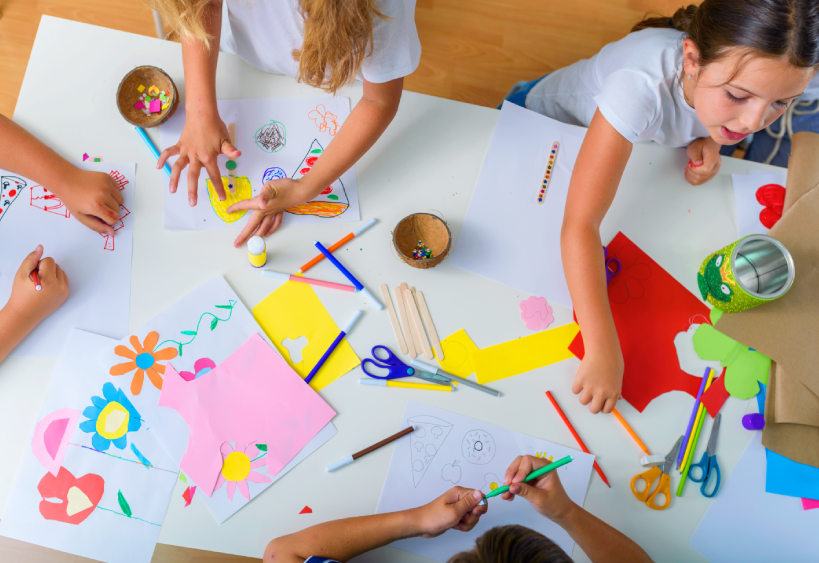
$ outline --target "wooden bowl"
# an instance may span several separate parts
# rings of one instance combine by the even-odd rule
[[[449,252],[451,244],[451,233],[445,222],[440,218],[434,215],[426,213],[417,213],[408,216],[400,221],[393,232],[393,244],[400,258],[406,263],[415,268],[424,269],[432,268],[441,262]],[[413,252],[420,239],[432,251],[432,257],[425,259],[413,259]]]
[[[175,111],[179,103],[179,97],[177,89],[173,81],[167,73],[156,67],[147,65],[138,67],[129,72],[121,81],[117,90],[117,106],[122,117],[132,125],[143,128],[155,127],[165,122]],[[155,86],[162,91],[166,91],[170,94],[171,102],[168,108],[160,112],[147,115],[133,106],[139,101],[140,93],[138,89],[140,85],[144,86],[146,92],[151,86]]]

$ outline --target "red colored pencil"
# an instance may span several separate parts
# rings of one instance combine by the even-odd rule
[[[586,453],[591,453],[586,446],[556,401],[550,391],[546,391],[546,395],[578,443],[582,450]],[[608,487],[611,488],[608,480],[596,460],[594,462],[594,467],[599,476]]]

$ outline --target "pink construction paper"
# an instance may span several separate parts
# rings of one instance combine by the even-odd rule
[[[221,445],[233,441],[238,452],[252,442],[267,445],[266,465],[268,475],[275,475],[334,417],[335,411],[303,381],[278,353],[254,333],[238,350],[204,376],[187,382],[168,364],[158,405],[175,409],[187,423],[190,433],[187,449],[180,463],[181,470],[198,485],[201,493],[211,496],[222,468]]]
[[[32,452],[42,466],[55,476],[57,476],[71,436],[77,424],[81,411],[65,408],[51,413],[37,423],[31,444]]]
[[[145,106],[143,102],[142,101],[138,101],[138,102],[134,104],[134,108],[140,110],[145,109]]]
[[[808,510],[815,509],[819,508],[819,500],[810,499],[802,498],[802,502],[803,510]]]
[[[161,102],[158,100],[152,100],[150,103],[149,108],[149,112],[153,113],[161,111]]]

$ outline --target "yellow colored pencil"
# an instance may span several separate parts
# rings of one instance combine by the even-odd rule
[[[369,378],[362,378],[358,380],[360,384],[384,387],[392,387],[416,389],[452,392],[452,385],[444,385],[406,382]]]
[[[695,447],[695,439],[691,438],[688,443],[683,458],[683,464],[680,469],[680,472],[683,473],[689,462],[689,453],[691,450],[692,446]],[[704,416],[703,412],[704,410],[704,406],[701,401],[697,411],[697,426],[701,426],[702,422],[701,416]],[[706,383],[705,390],[709,388],[712,382],[715,371],[711,369]]]
[[[647,454],[645,455],[651,455],[649,451],[645,445],[630,426],[616,409],[613,409],[613,413],[615,416],[633,438],[637,443],[640,448]]]

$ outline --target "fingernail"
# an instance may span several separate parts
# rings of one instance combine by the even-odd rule
[[[191,207],[195,206],[196,202],[195,199],[191,198],[190,200],[189,198],[189,204]]]
[[[481,500],[483,497],[483,495],[481,491],[479,490],[474,490],[472,494],[474,499],[477,500]]]

